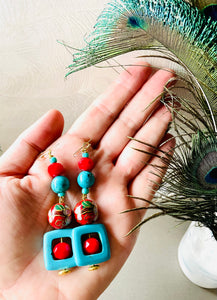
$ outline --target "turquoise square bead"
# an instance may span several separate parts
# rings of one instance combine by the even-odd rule
[[[49,270],[59,270],[71,268],[76,266],[76,265],[74,257],[73,242],[72,245],[72,257],[70,257],[66,259],[62,259],[58,260],[54,259],[52,253],[53,251],[52,246],[52,242],[53,240],[66,237],[71,239],[73,229],[61,229],[59,230],[55,230],[48,232],[44,235],[43,244],[44,261],[46,269]]]
[[[93,224],[89,225],[85,225],[74,228],[72,234],[72,240],[73,248],[74,252],[73,252],[76,265],[79,266],[98,264],[108,260],[111,256],[110,252],[110,248],[107,233],[105,227],[103,224]],[[91,234],[92,233],[97,233],[99,237],[102,246],[102,250],[99,253],[87,255],[83,252],[82,240],[82,236],[87,234]]]

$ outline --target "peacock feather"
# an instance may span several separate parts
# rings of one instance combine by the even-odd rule
[[[158,210],[152,216],[145,219],[132,230],[156,216],[167,214],[181,220],[197,221],[211,229],[217,240],[217,109],[217,38],[216,1],[180,0],[112,0],[105,8],[99,17],[92,33],[89,37],[85,47],[73,55],[73,61],[66,76],[72,73],[130,51],[139,50],[158,50],[158,55],[166,57],[181,66],[185,71],[185,75],[179,73],[179,79],[181,83],[179,90],[185,89],[185,93],[177,95],[174,87],[166,88],[161,100],[173,113],[173,131],[177,142],[173,156],[168,152],[158,156],[168,165],[167,175],[163,178],[164,170],[157,165],[153,166],[156,170],[155,175],[160,176],[163,180],[153,201],[150,202],[146,199],[139,199],[149,203],[149,209]],[[173,108],[169,102],[174,101],[181,103],[179,109]],[[155,147],[149,154],[157,156]],[[147,209],[147,204],[146,206],[135,209]],[[148,145],[142,141],[137,142],[145,145]],[[140,150],[138,145],[137,151],[146,151]]]
[[[214,20],[217,21],[217,4],[215,0],[193,0],[189,2],[192,4],[192,5],[197,7],[206,17],[210,17]]]

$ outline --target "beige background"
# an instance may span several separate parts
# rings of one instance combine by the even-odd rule
[[[0,130],[1,134],[0,143],[4,152],[17,135],[50,108],[59,109],[65,117],[67,129],[73,121],[98,94],[104,90],[118,74],[111,68],[99,69],[94,67],[71,76],[68,80],[64,80],[65,68],[71,61],[71,55],[55,40],[60,39],[75,47],[80,47],[84,44],[83,36],[89,32],[95,21],[96,17],[103,7],[105,0],[40,0],[36,1],[28,0],[5,0],[0,2]],[[186,229],[188,224],[179,224],[171,218],[165,217],[158,220],[153,221],[142,228],[141,233],[136,246],[128,261],[108,289],[101,295],[100,300],[116,299],[121,300],[141,299],[156,300],[205,300],[215,300],[217,294],[217,290],[207,290],[197,287],[186,279],[180,270],[177,260],[177,247]],[[133,63],[136,52],[118,59],[120,63]]]

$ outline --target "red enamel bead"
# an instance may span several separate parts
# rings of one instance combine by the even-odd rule
[[[55,246],[53,250],[53,254],[56,259],[65,259],[71,256],[71,249],[70,245],[64,242],[60,242],[62,243],[59,243]]]
[[[94,238],[89,238],[86,240],[85,241],[83,245],[83,249],[86,255],[87,254],[94,254],[99,252],[100,246],[100,241],[99,243],[98,239]]]
[[[58,176],[64,172],[64,166],[63,168],[62,164],[58,163],[52,163],[52,164],[48,166],[48,172],[51,177],[55,177]]]
[[[88,157],[83,157],[78,161],[78,165],[81,170],[87,171],[91,171],[93,169],[94,165],[94,163],[92,159]]]
[[[72,210],[64,203],[55,203],[50,209],[48,213],[48,221],[51,226],[56,229],[61,229],[69,225],[72,219]]]
[[[97,220],[98,216],[98,212],[96,204],[95,205],[94,201],[87,199],[79,201],[74,208],[74,213],[76,221],[81,225],[91,224],[93,222]]]

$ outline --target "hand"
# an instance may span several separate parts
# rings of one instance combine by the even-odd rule
[[[158,100],[151,104],[148,109],[144,110],[151,101],[163,91],[163,87],[173,75],[171,72],[161,70],[156,72],[151,76],[152,68],[148,66],[136,66],[124,71],[107,91],[96,100],[80,117],[72,126],[66,134],[62,135],[64,123],[62,115],[56,110],[50,111],[20,136],[18,139],[0,159],[0,200],[1,204],[0,217],[0,289],[2,298],[20,300],[33,299],[75,299],[96,299],[109,284],[123,265],[134,246],[138,232],[125,236],[143,217],[143,212],[135,212],[120,214],[123,210],[140,206],[141,202],[131,199],[125,195],[139,196],[151,200],[153,196],[152,190],[154,185],[151,181],[161,180],[152,174],[152,167],[143,163],[150,161],[154,164],[163,164],[159,159],[131,149],[142,145],[126,137],[131,136],[158,147],[164,138],[172,115]],[[72,154],[82,146],[84,141],[90,140],[93,148],[91,156],[95,163],[93,171],[97,182],[90,191],[89,198],[97,202],[100,217],[99,222],[104,224],[108,233],[111,249],[111,259],[101,264],[98,270],[90,272],[87,267],[79,267],[73,268],[70,274],[60,277],[57,271],[47,271],[44,266],[42,244],[44,233],[52,229],[47,221],[47,213],[53,203],[58,201],[50,188],[51,179],[47,172],[47,168],[50,163],[48,158],[40,156],[41,152],[51,149],[53,154],[64,167],[71,184],[64,200],[73,207],[81,198],[81,189],[75,184],[78,173],[77,160]],[[162,146],[162,150],[168,150],[174,146],[174,142],[170,141]]]

